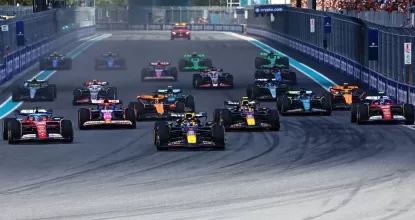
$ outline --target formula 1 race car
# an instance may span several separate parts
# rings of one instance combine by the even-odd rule
[[[44,80],[38,80],[34,78],[34,79],[29,80],[25,81],[24,85],[18,87],[13,91],[12,96],[12,101],[16,102],[25,101],[54,101],[57,96],[57,92],[56,85],[54,84],[49,84],[48,81]]]
[[[179,60],[178,67],[181,72],[190,71],[198,71],[200,70],[212,68],[212,61],[207,58],[206,59],[204,54],[198,54],[195,52],[192,54],[186,54],[185,53],[184,58]]]
[[[141,95],[137,96],[138,102],[132,102],[128,105],[134,109],[135,109],[136,117],[137,121],[142,120],[149,120],[168,119],[172,118],[172,113],[184,113],[188,111],[194,111],[195,105],[194,101],[194,97],[190,95],[178,95],[182,90],[175,90],[171,93],[165,93],[165,90],[159,90],[156,94],[152,95]]]
[[[281,82],[288,83],[295,85],[297,84],[297,78],[296,73],[292,71],[289,69],[283,69],[279,67],[275,66],[270,66],[266,67],[264,66],[260,69],[256,69],[254,79],[274,79]]]
[[[181,117],[175,123],[163,122],[156,122],[154,129],[154,143],[158,150],[166,150],[172,148],[176,149],[179,148],[211,148],[221,150],[225,150],[225,130],[223,126],[217,123],[209,122],[202,123],[198,118],[207,118],[207,113],[183,113],[179,114],[176,114],[175,117]]]
[[[141,72],[141,81],[152,80],[170,80],[177,81],[178,79],[178,71],[176,67],[170,67],[170,63],[168,62],[163,62],[157,61],[159,62],[154,62],[150,63],[151,68],[143,68]]]
[[[403,122],[408,125],[413,125],[415,120],[414,113],[414,107],[412,104],[404,103],[399,103],[395,101],[393,97],[385,96],[382,92],[377,96],[367,96],[361,100],[361,103],[351,103],[351,123],[363,124],[371,122]]]
[[[289,69],[289,58],[284,56],[280,53],[275,54],[274,52],[270,52],[268,53],[260,53],[260,57],[256,57],[255,60],[255,68],[258,69],[265,67],[272,67],[277,66],[283,69]]]
[[[101,54],[101,57],[96,59],[95,60],[95,70],[112,70],[117,69],[121,70],[126,69],[126,60],[122,58],[119,58],[119,54],[114,54],[110,52],[106,54]]]
[[[318,114],[326,116],[330,116],[332,111],[331,100],[331,93],[326,93],[319,97],[315,95],[312,91],[307,91],[306,89],[302,89],[299,91],[289,91],[283,96],[278,98],[277,103],[277,107],[279,110],[281,115],[300,114]]]
[[[251,99],[262,100],[276,100],[279,96],[284,94],[288,91],[292,89],[292,87],[286,84],[284,84],[274,79],[255,79],[255,84],[249,84],[247,90],[247,97]]]
[[[118,109],[116,105],[122,104],[121,100],[94,100],[90,103],[97,105],[97,109],[91,108],[82,108],[78,110],[78,125],[81,130],[89,128],[104,127],[124,127],[134,129],[136,128],[136,122],[134,109],[130,107],[126,108],[120,107]]]
[[[201,70],[199,74],[194,74],[193,77],[193,87],[196,88],[228,88],[232,89],[233,87],[233,77],[234,76],[229,73],[225,73],[224,74],[223,69],[216,68],[212,68],[208,69],[205,69]]]
[[[215,109],[213,116],[215,123],[222,123],[225,127],[226,130],[239,129],[265,129],[274,131],[278,131],[280,128],[280,122],[279,117],[278,110],[274,110],[267,108],[259,108],[259,104],[254,101],[248,99],[248,97],[243,97],[242,101],[224,101],[225,107],[224,109]]]
[[[69,143],[73,142],[74,134],[71,121],[66,119],[63,117],[52,117],[52,110],[42,109],[37,108],[31,109],[23,109],[15,110],[15,118],[7,118],[3,119],[3,140],[8,140],[9,145],[24,141],[60,141]]]
[[[51,54],[51,55],[39,60],[39,69],[42,70],[68,70],[72,69],[72,59],[63,55],[59,54],[55,52],[56,53]]]
[[[366,95],[366,93],[358,91],[358,86],[349,86],[348,83],[344,83],[343,86],[332,86],[330,87],[330,91],[332,95],[332,108],[335,109],[349,110],[351,106],[352,103],[359,103],[362,98]]]
[[[187,23],[176,23],[171,32],[171,40],[173,40],[177,38],[186,38],[188,40],[192,39],[191,38],[191,36],[190,31],[186,24]]]
[[[91,104],[92,101],[99,100],[109,99],[113,100],[117,99],[117,88],[115,87],[108,87],[110,83],[106,82],[102,82],[100,81],[94,80],[90,82],[84,82],[84,88],[76,88],[73,92],[73,105]]]

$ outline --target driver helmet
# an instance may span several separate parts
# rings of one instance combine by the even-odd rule
[[[58,56],[58,53],[57,52],[53,52],[52,55],[53,56]]]
[[[192,57],[198,57],[198,56],[197,52],[193,52],[192,55]]]
[[[107,109],[109,108],[111,103],[110,104],[109,100],[104,100],[103,104],[104,102],[104,108]]]
[[[272,58],[274,58],[276,56],[274,52],[273,53],[272,51],[268,53],[268,56]]]
[[[93,81],[92,79],[92,84],[95,85],[96,85],[98,81],[95,79]]]
[[[244,100],[241,102],[241,106],[248,106],[249,102],[248,100]]]
[[[36,77],[33,77],[31,81],[31,82],[36,83],[37,83],[37,81]]]
[[[108,52],[108,55],[111,56],[112,56],[112,52]]]

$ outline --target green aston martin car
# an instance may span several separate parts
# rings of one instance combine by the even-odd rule
[[[199,54],[195,52],[192,54],[185,54],[183,58],[179,61],[178,67],[181,72],[190,71],[198,71],[200,70],[212,68],[212,62],[210,59],[206,58],[204,54]]]
[[[260,53],[260,57],[256,57],[255,60],[255,68],[259,69],[263,67],[280,67],[283,69],[289,69],[289,61],[288,57],[283,56],[282,54],[278,53],[268,52],[270,53]]]

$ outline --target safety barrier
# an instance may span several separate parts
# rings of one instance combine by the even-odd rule
[[[26,69],[39,61],[39,58],[44,56],[52,50],[56,48],[61,47],[69,43],[91,35],[95,34],[95,26],[90,26],[88,27],[82,27],[50,37],[44,39],[38,42],[28,45],[24,48],[16,51],[4,57],[4,64],[0,65],[0,85],[12,79],[13,77]]]
[[[96,23],[96,29],[115,30],[127,29],[136,30],[172,30],[175,24],[143,24],[133,25],[126,23]],[[240,33],[244,32],[244,26],[242,25],[219,24],[218,24],[187,24],[188,28],[192,31],[221,31],[236,32],[240,32]]]
[[[333,67],[342,73],[346,74],[351,79],[359,81],[364,85],[368,86],[369,89],[377,91],[382,91],[389,95],[397,98],[401,102],[406,102],[415,104],[415,87],[387,78],[380,74],[360,64],[355,61],[303,41],[279,34],[270,30],[265,30],[262,28],[248,25],[245,33],[253,35],[260,36],[285,45],[302,53],[317,61]]]

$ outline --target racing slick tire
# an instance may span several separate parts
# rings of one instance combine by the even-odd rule
[[[188,95],[185,100],[185,102],[184,102],[186,107],[190,109],[191,109],[191,111],[195,112],[195,104],[194,97],[192,95]]]
[[[255,67],[256,69],[260,69],[261,67],[261,66],[265,65],[269,65],[270,64],[269,60],[265,59],[261,57],[256,57],[255,60]]]
[[[149,76],[148,75],[148,70],[145,68],[144,67],[141,71],[141,81],[145,81],[145,77]]]
[[[280,129],[280,123],[279,114],[278,110],[270,110],[269,115],[268,113],[267,120],[270,125],[271,125],[270,130],[273,131],[279,131]]]
[[[17,88],[14,90],[13,89],[12,96],[12,101],[15,102],[20,102],[21,100],[21,91],[19,87]]]
[[[279,62],[284,65],[286,68],[287,70],[289,67],[289,58],[288,57],[284,57],[280,59],[283,61]]]
[[[176,105],[175,112],[178,113],[185,113],[186,111],[186,107],[185,103],[181,102],[177,102]]]
[[[174,81],[178,81],[178,69],[176,67],[172,67],[170,70],[170,76],[174,77]]]
[[[9,122],[13,120],[17,120],[14,118],[4,118],[2,123],[3,135],[3,140],[8,140],[8,132]]]
[[[186,64],[186,60],[182,59],[180,59],[178,63],[178,67],[179,71],[183,72],[184,70],[184,68]]]
[[[403,115],[405,118],[406,119],[405,124],[408,125],[414,125],[415,118],[414,115],[414,105],[405,103],[405,105],[404,103],[402,107],[403,109]]]
[[[255,99],[259,94],[259,90],[258,89],[255,85],[251,84],[249,84],[247,90],[247,97],[251,99]]]
[[[287,111],[291,109],[291,103],[290,98],[289,100],[286,96],[282,96],[284,97],[281,97],[281,107],[280,114],[283,116],[290,114]]]
[[[229,74],[227,75],[226,76],[226,82],[231,86],[228,88],[233,89],[234,87],[234,79],[233,75]]]
[[[9,133],[8,138],[8,144],[13,144],[17,143],[20,138],[22,137],[22,129],[21,124],[18,120],[14,119],[9,121],[8,132]]]
[[[116,100],[117,98],[117,88],[115,87],[109,87],[106,91],[106,98],[110,100]]]
[[[68,143],[72,143],[74,139],[74,135],[72,123],[70,120],[68,120],[65,119],[61,121],[61,134],[64,139],[64,142]]]
[[[213,113],[213,116],[214,122],[218,123],[222,123],[223,126],[225,126],[225,128],[231,125],[232,125],[232,116],[231,112],[227,109],[215,109]]]
[[[207,68],[212,68],[213,67],[212,62],[212,60],[207,58],[208,59],[204,59],[203,62],[202,60],[200,65],[203,66],[203,65],[209,67]]]
[[[369,120],[370,115],[369,114],[369,106],[364,104],[360,105],[358,107],[357,113],[358,111],[357,118],[357,124],[360,125],[364,124],[367,120]]]
[[[133,107],[127,107],[125,110],[125,116],[126,120],[130,121],[133,124],[128,128],[135,129],[136,127],[136,116],[135,111]]]
[[[201,81],[202,83],[203,77],[199,74],[195,74],[193,75],[193,79],[192,84],[193,82],[193,87],[197,89],[200,88],[200,86],[199,88]]]
[[[84,125],[84,123],[90,120],[90,110],[85,108],[80,108],[78,111],[78,126],[80,130],[84,130],[87,128]]]
[[[128,107],[131,107],[134,111],[136,119],[136,121],[139,121],[140,119],[140,115],[144,114],[145,112],[145,108],[143,104],[144,103],[138,102],[133,102],[129,103]]]
[[[218,124],[214,124],[211,128],[212,134],[211,139],[212,137],[212,141],[216,144],[221,146],[217,146],[213,148],[216,150],[225,150],[226,139],[225,138],[225,130],[224,126]]]
[[[162,123],[164,122],[158,124],[157,128],[154,129],[154,140],[156,147],[158,151],[164,151],[168,149],[169,148],[165,146],[169,143],[170,139],[169,138],[170,134],[170,130],[169,126],[166,122]]]
[[[161,126],[165,126],[167,122],[165,121],[156,121],[154,124],[154,133],[153,144],[156,145],[157,145],[156,132],[158,127]]]
[[[50,101],[54,101],[56,99],[57,95],[57,89],[55,84],[49,84],[47,88],[48,91],[47,92],[48,96]]]
[[[357,119],[359,104],[355,103],[352,103],[350,109],[350,119],[351,123],[357,123]]]
[[[325,93],[322,99],[321,100],[322,109],[324,109],[327,111],[321,114],[324,116],[330,116],[332,112],[332,102],[331,104],[332,97],[330,93]]]
[[[73,92],[73,105],[77,105],[77,102],[76,101],[83,98],[83,95],[81,89],[77,88],[79,89],[75,89]]]

